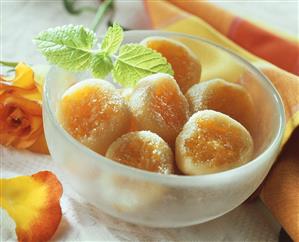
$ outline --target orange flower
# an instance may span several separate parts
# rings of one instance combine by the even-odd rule
[[[37,84],[34,80],[34,72],[30,67],[20,62],[16,67],[16,74],[14,79],[12,80],[0,76],[0,144],[21,149],[30,149],[36,152],[44,153],[48,152],[45,141],[43,131],[41,100],[42,100],[40,84]]]
[[[55,175],[48,171],[43,171],[30,176],[22,176],[6,179],[0,179],[0,206],[7,211],[9,215],[16,223],[16,233],[19,241],[22,242],[48,241],[54,234],[61,220],[62,215],[60,203],[60,199],[63,191],[61,184]]]

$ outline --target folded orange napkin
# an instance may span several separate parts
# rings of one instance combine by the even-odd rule
[[[299,129],[295,129],[299,124],[299,77],[299,42],[295,38],[282,36],[273,33],[267,29],[256,25],[248,21],[236,16],[210,3],[199,0],[188,1],[176,0],[162,1],[144,0],[145,7],[151,20],[152,28],[161,28],[168,31],[181,32],[196,35],[209,40],[232,50],[249,61],[261,70],[273,83],[281,95],[285,108],[287,123],[283,142],[284,148],[263,185],[260,195],[264,202],[295,242],[299,240]]]

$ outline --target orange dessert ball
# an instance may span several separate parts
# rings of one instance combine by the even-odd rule
[[[165,141],[156,134],[149,131],[137,131],[128,133],[122,136],[112,143],[106,153],[106,157],[123,164],[137,168],[153,172],[164,174],[169,174],[173,173],[174,169],[174,159],[173,154],[171,149]]]
[[[117,138],[127,132],[130,124],[130,112],[124,100],[114,86],[107,81],[96,79],[89,79],[77,83],[65,91],[60,101],[58,111],[58,118],[63,127],[77,140],[91,149],[103,155],[104,155],[110,144]]]
[[[254,108],[253,103],[249,94],[244,87],[240,85],[220,79],[215,79],[203,82],[194,85],[187,91],[185,95],[189,104],[191,114],[201,110],[209,109],[221,112],[231,117],[239,122],[244,126],[250,131],[252,131],[254,120]]]
[[[167,142],[172,147],[174,147],[176,137],[189,117],[189,112],[188,103],[185,97],[181,92],[175,80],[168,74],[159,73],[147,77],[139,81],[130,97],[129,104],[133,117],[134,126],[136,130],[148,130],[157,134]]]
[[[200,81],[201,70],[201,66],[197,58],[187,46],[175,40],[162,37],[150,37],[145,39],[140,43],[146,46],[155,50],[163,55],[171,65],[173,69],[174,73],[174,77],[181,89],[184,94],[191,86]]]
[[[253,152],[253,141],[248,131],[239,123],[225,114],[211,110],[206,110],[202,111],[199,111],[192,115],[177,138],[176,141],[176,163],[181,172],[188,175],[195,175],[213,173],[230,169],[241,165],[247,162],[252,158]]]

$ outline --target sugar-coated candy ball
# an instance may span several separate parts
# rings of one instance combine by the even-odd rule
[[[185,97],[181,92],[176,82],[172,76],[162,73],[158,73],[144,78],[139,81],[130,97],[129,104],[133,117],[134,126],[136,130],[148,130],[157,134],[167,142],[172,147],[174,147],[176,137],[189,117],[189,112],[188,103]]]
[[[176,163],[181,172],[188,175],[195,175],[213,173],[230,169],[241,165],[249,161],[253,155],[253,141],[248,131],[238,122],[226,115],[222,113],[211,110],[206,110],[202,111],[199,111],[192,115],[188,122],[184,125],[183,129],[176,139]]]
[[[181,89],[184,94],[191,86],[200,81],[201,71],[201,65],[198,59],[193,53],[189,47],[178,41],[171,39],[163,37],[158,37],[152,36],[154,37],[149,37],[140,42],[147,47],[153,49],[162,54],[172,66],[174,73],[174,77]]]
[[[144,170],[155,172],[163,174],[169,174],[173,173],[174,169],[174,159],[173,154],[171,149],[165,141],[156,134],[149,131],[136,131],[125,134],[112,143],[106,153],[106,157],[123,164]]]
[[[98,79],[88,79],[77,83],[65,91],[60,101],[58,109],[58,118],[62,126],[77,140],[91,149],[103,155],[104,155],[110,144],[117,138],[127,132],[130,125],[130,113],[125,101],[113,85],[106,81]]]
[[[214,110],[225,114],[231,117],[239,122],[244,126],[250,131],[252,131],[254,123],[254,108],[252,100],[249,94],[244,87],[238,84],[226,81],[222,79],[213,79],[208,81],[202,82],[194,85],[187,91],[185,95],[188,101],[190,110],[192,114],[198,111],[208,109]]]

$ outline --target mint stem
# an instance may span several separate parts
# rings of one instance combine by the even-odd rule
[[[96,14],[91,26],[92,26],[91,28],[95,33],[99,24],[102,20],[105,15],[105,14],[113,5],[113,0],[105,0],[99,7]]]
[[[97,8],[87,6],[79,7],[81,8],[76,8],[75,4],[76,0],[63,0],[63,2],[64,6],[68,13],[75,15],[81,14],[82,12],[87,11],[92,12],[96,12],[97,10]]]
[[[18,62],[14,62],[0,61],[0,64],[4,66],[10,67],[14,67],[13,68],[17,66],[18,64]]]

